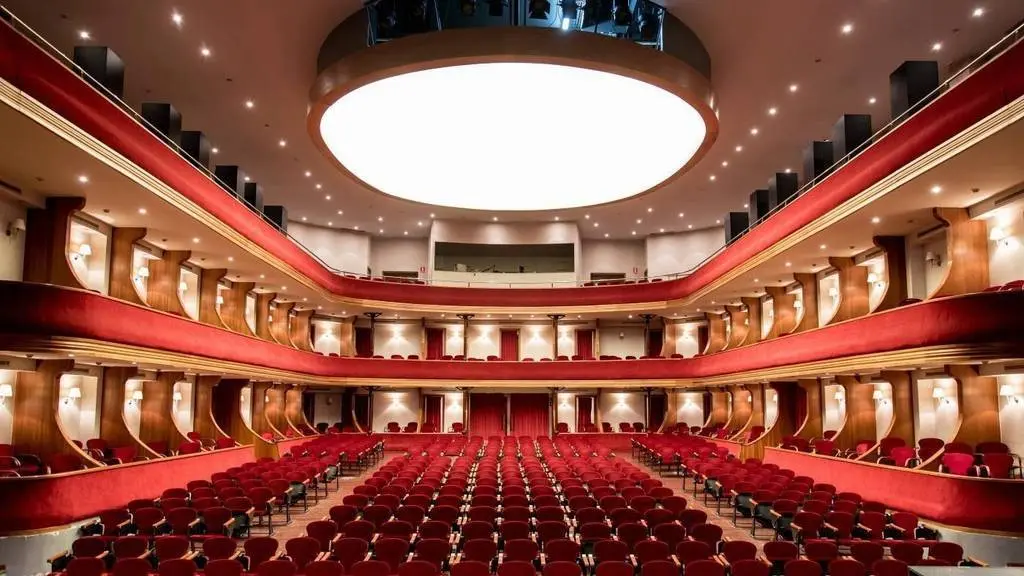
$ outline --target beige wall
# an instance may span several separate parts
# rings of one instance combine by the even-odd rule
[[[624,273],[628,279],[642,277],[647,266],[644,242],[640,240],[632,241],[586,240],[582,243],[581,255],[582,263],[578,278],[584,281],[589,280],[592,273]]]
[[[951,378],[938,378],[917,380],[916,389],[915,435],[917,439],[933,437],[948,441],[952,441],[956,431],[959,414],[959,409],[957,403],[957,385],[955,380]],[[940,400],[933,398],[933,392],[935,388],[942,388],[946,397]]]
[[[4,403],[0,405],[0,444],[10,444],[12,440],[13,426],[13,418],[14,396],[1,399]],[[9,385],[13,394],[15,387],[15,383],[17,372],[12,370],[0,370],[0,386]]]
[[[1002,391],[1004,387],[1008,387],[1007,391],[1013,392],[1013,396],[1007,397],[1000,395],[999,402],[999,413],[1001,441],[1010,447],[1011,452],[1018,454],[1024,453],[1024,374],[1008,374],[997,377],[998,390]]]
[[[370,264],[370,236],[362,232],[313,226],[291,221],[288,228],[289,234],[295,238],[305,248],[337,271],[361,274],[365,274]]]
[[[429,253],[429,240],[425,238],[397,239],[375,238],[370,241],[370,266],[375,275],[380,275],[387,271],[418,272],[421,277],[426,277],[430,260]]]
[[[63,374],[60,379],[59,385],[60,395],[58,414],[66,435],[71,439],[80,441],[84,444],[87,440],[99,437],[99,417],[98,413],[99,401],[96,377],[73,374]],[[81,395],[79,399],[68,399],[69,393],[74,388],[79,388]]]
[[[690,271],[724,245],[724,230],[720,227],[699,230],[648,236],[645,242],[646,260],[649,276],[659,276]]]
[[[1024,202],[1018,202],[1012,207],[1001,208],[993,212],[987,220],[988,231],[990,239],[989,250],[989,257],[990,285],[999,285],[1016,280],[1024,279],[1024,249],[1021,245],[1024,241],[1024,211],[1020,208]],[[999,240],[993,240],[993,230],[996,230],[996,237],[1003,237]]]
[[[602,326],[598,331],[598,337],[600,341],[600,354],[624,357],[630,355],[638,357],[643,355],[644,348],[643,327],[634,325],[624,325],[622,326]]]
[[[17,219],[26,220],[27,212],[24,207],[10,202],[5,199],[0,199],[0,280],[11,280],[18,281],[22,280],[25,240],[26,234],[22,232],[14,233],[10,236],[5,235],[7,228]]]

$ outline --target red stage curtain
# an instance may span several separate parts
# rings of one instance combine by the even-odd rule
[[[355,327],[355,348],[356,356],[361,357],[373,357],[373,341],[371,328],[366,327]]]
[[[424,395],[424,420],[423,425],[432,424],[435,432],[443,432],[442,427],[443,397],[440,395]]]
[[[651,395],[649,403],[648,424],[648,431],[655,432],[659,430],[663,424],[666,408],[666,403],[667,399],[665,395]]]
[[[592,414],[594,398],[593,396],[577,396],[576,413],[576,424],[575,431],[578,433],[584,431],[588,425],[593,424]]]
[[[445,329],[441,328],[426,328],[426,359],[431,360],[438,360],[444,355]]]
[[[500,359],[504,361],[519,361],[519,333],[518,329],[500,329]]]
[[[550,395],[541,393],[537,394],[522,394],[511,394],[510,399],[511,423],[510,434],[517,436],[550,436]]]
[[[575,331],[576,349],[576,355],[585,359],[594,357],[594,341],[595,329],[579,329]]]
[[[493,435],[504,435],[506,418],[506,396],[502,394],[484,394],[470,393],[470,414],[469,431],[470,435],[487,437]]]
[[[661,355],[663,343],[663,330],[649,330],[648,335],[647,350],[646,355],[653,357],[660,357]]]

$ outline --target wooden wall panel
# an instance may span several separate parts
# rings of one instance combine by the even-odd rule
[[[221,376],[211,375],[201,375],[196,377],[195,386],[195,403],[193,415],[193,428],[203,439],[216,439],[230,436],[218,424],[214,416],[213,408],[214,404],[214,390],[221,380]]]
[[[789,294],[785,287],[766,287],[766,293],[773,299],[773,323],[769,332],[766,334],[765,339],[771,339],[792,332],[796,326],[797,313],[794,307],[794,303],[796,298],[794,294]]]
[[[289,331],[290,312],[295,306],[295,302],[278,302],[270,308],[273,321],[269,328],[273,339],[282,345],[292,347]]]
[[[234,282],[229,290],[224,292],[224,302],[220,310],[220,316],[227,328],[237,333],[249,336],[256,336],[245,320],[246,298],[250,291],[254,288],[255,284],[251,282]],[[259,315],[257,306],[256,322],[259,327]],[[267,317],[264,316],[264,323]]]
[[[672,354],[676,353],[677,348],[676,347],[678,325],[670,320],[663,318],[663,324],[661,357],[671,357]]]
[[[284,436],[281,430],[276,427],[270,417],[270,412],[276,412],[277,400],[273,392],[274,386],[273,382],[252,382],[252,411],[251,426],[256,435],[270,434],[276,439]]]
[[[791,333],[797,333],[819,327],[818,312],[818,289],[819,285],[816,275],[812,273],[797,273],[793,275],[796,282],[801,286],[802,292],[801,302],[802,308],[799,321]]]
[[[885,262],[885,286],[884,293],[873,311],[883,311],[897,307],[899,303],[908,298],[907,264],[906,251],[906,241],[904,237],[898,236],[874,236],[873,241],[874,245],[883,250]]]
[[[763,444],[769,446],[778,446],[784,437],[794,435],[798,427],[801,423],[796,421],[796,396],[797,384],[792,382],[776,382],[765,388],[765,406],[772,402],[771,396],[773,393],[777,396],[775,401],[777,413],[775,423],[766,428]]]
[[[288,324],[289,334],[289,339],[292,346],[300,350],[312,352],[313,350],[310,333],[311,320],[315,310],[313,309],[296,311],[291,317]],[[421,358],[425,358],[425,352],[421,352]]]
[[[31,208],[27,212],[24,261],[23,262],[23,281],[45,283],[74,288],[85,288],[78,280],[67,257],[67,250],[70,239],[71,216],[85,207],[86,199],[79,197],[48,197],[46,201],[46,209]]]
[[[355,357],[354,317],[342,318],[338,326],[338,337],[340,349],[339,356],[346,357]],[[426,358],[425,352],[422,358]],[[595,346],[597,345],[595,337]]]
[[[146,236],[147,230],[143,228],[113,228],[111,242],[111,252],[109,282],[109,296],[140,305],[147,305],[140,296],[133,279],[136,273],[133,260],[135,244]]]
[[[1001,442],[999,416],[998,383],[994,377],[980,376],[975,367],[964,365],[951,365],[946,367],[946,372],[955,379],[958,385],[958,402],[961,421],[961,425],[953,441],[966,443],[973,446],[981,442]]]
[[[291,428],[286,417],[286,391],[287,385],[281,384],[275,384],[268,387],[266,391],[266,395],[269,400],[265,402],[264,409],[264,415],[266,420],[278,436],[286,437],[286,432]]]
[[[303,395],[306,387],[301,386],[294,386],[288,388],[285,393],[285,416],[287,424],[299,434],[306,435],[313,433],[314,427],[309,423],[303,410]]]
[[[712,313],[704,313],[708,323],[708,342],[702,354],[711,354],[723,350],[727,344],[726,337],[726,322],[724,316]]]
[[[806,400],[805,417],[802,422],[797,422],[796,436],[806,439],[819,438],[823,433],[823,416],[824,408],[823,385],[820,379],[802,379],[797,381],[797,386],[803,389]]]
[[[177,450],[180,444],[187,441],[186,437],[179,431],[173,417],[173,387],[176,382],[184,379],[184,372],[159,372],[154,380],[144,380],[143,385],[143,397],[140,408],[140,426],[139,439],[144,443],[161,442],[166,442],[169,451],[173,452]]]
[[[213,388],[212,399],[212,413],[219,428],[225,432],[238,443],[244,445],[254,444],[257,435],[245,423],[241,414],[240,395],[243,388],[249,384],[249,380],[235,379],[223,379]]]
[[[746,345],[758,342],[762,340],[762,303],[760,298],[748,297],[744,297],[740,300],[747,309],[746,313],[747,317],[746,325],[748,329],[747,334],[741,345]]]
[[[893,420],[886,436],[902,438],[909,447],[916,444],[914,425],[915,408],[912,390],[914,383],[910,373],[903,371],[882,371],[880,378],[891,385],[892,397],[890,401],[892,405]]]
[[[873,385],[863,383],[855,377],[841,375],[836,377],[836,383],[844,387],[846,396],[845,421],[834,438],[837,447],[845,450],[854,449],[860,441],[869,441],[873,445],[877,441],[875,406],[872,394],[874,389]]]
[[[730,429],[740,432],[744,431],[749,425],[752,414],[752,394],[745,386],[731,386],[726,389],[728,394],[732,399],[732,417],[729,425]]]
[[[272,323],[272,315],[271,304],[276,297],[276,293],[256,293],[255,318],[256,336],[265,340],[273,342],[277,342],[273,335],[271,327]]]
[[[866,315],[869,310],[869,300],[867,280],[868,271],[866,267],[856,265],[854,258],[829,257],[829,264],[838,270],[839,298],[834,314],[827,324],[832,324]]]
[[[220,328],[228,328],[221,317],[216,301],[219,293],[219,283],[225,276],[228,270],[224,269],[203,269],[200,278],[199,313],[199,321]]]
[[[730,392],[726,390],[709,391],[711,398],[711,409],[704,427],[712,427],[717,426],[730,427],[734,412],[730,409],[731,405],[730,400]]]
[[[736,348],[744,344],[748,334],[749,328],[748,311],[745,311],[742,306],[727,306],[724,307],[728,314],[730,326],[730,331],[727,344],[723,349],[728,350]]]
[[[944,278],[928,298],[932,298],[978,292],[988,287],[990,283],[987,226],[983,220],[971,220],[967,208],[945,208],[939,207],[933,209],[933,216],[947,226],[947,264]]]
[[[181,277],[181,265],[191,257],[191,251],[165,251],[161,259],[151,260],[149,264],[150,274],[147,285],[147,301],[150,307],[173,314],[184,317],[188,316],[181,302],[178,289]]]
[[[112,447],[135,446],[139,456],[152,457],[158,456],[139,438],[134,435],[126,423],[124,411],[126,403],[126,384],[128,380],[137,378],[139,374],[136,367],[108,367],[103,369],[102,375],[98,384],[100,397],[100,436]]]
[[[37,362],[35,371],[19,371],[16,376],[14,387],[12,423],[12,444],[20,452],[38,455],[45,463],[50,456],[58,454],[78,454],[88,466],[97,466],[101,464],[93,460],[75,446],[65,434],[58,414],[59,406],[59,382],[62,375],[74,368],[74,360],[44,360]]]

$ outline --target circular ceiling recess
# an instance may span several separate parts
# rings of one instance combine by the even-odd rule
[[[309,133],[320,149],[344,174],[381,193],[421,204],[484,211],[544,211],[599,205],[635,197],[675,179],[701,159],[717,137],[718,124],[710,82],[680,59],[629,42],[597,35],[542,29],[503,28],[451,30],[414,36],[346,54],[323,68],[311,92],[311,105],[307,120]]]
[[[629,77],[590,69],[539,63],[483,63],[431,69],[389,77],[357,88],[330,105],[321,118],[320,133],[329,151],[355,177],[383,193],[424,204],[477,210],[528,211],[563,209],[607,203],[635,196],[661,184],[687,164],[703,143],[708,130],[699,112],[683,99],[659,87]]]

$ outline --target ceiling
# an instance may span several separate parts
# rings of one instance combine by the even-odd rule
[[[720,112],[720,134],[714,147],[694,169],[665,188],[639,198],[599,207],[548,212],[493,213],[445,208],[428,208],[370,191],[340,173],[315,148],[306,131],[306,112],[321,42],[339,22],[362,6],[357,0],[307,0],[287,3],[274,0],[89,0],[5,0],[7,7],[61,50],[69,53],[85,29],[92,43],[111,46],[126,63],[126,100],[136,108],[143,101],[170,101],[182,113],[185,129],[204,131],[218,149],[215,163],[237,164],[263,186],[267,202],[285,204],[292,219],[325,226],[381,230],[384,236],[427,236],[429,228],[415,225],[434,213],[437,218],[488,220],[582,220],[586,214],[601,227],[580,226],[583,237],[633,239],[649,234],[710,227],[728,210],[742,210],[750,191],[764,186],[773,171],[799,170],[804,146],[811,140],[828,138],[840,113],[872,113],[876,129],[888,121],[887,75],[905,59],[938,59],[946,71],[986,47],[1024,17],[1024,4],[1018,0],[863,0],[859,2],[822,2],[818,0],[776,0],[772,2],[670,0],[665,5],[700,37],[712,57],[712,78]],[[616,127],[613,116],[608,128],[628,136],[637,119],[626,118]],[[644,146],[666,146],[672,143],[665,136]],[[174,13],[181,14],[180,26],[171,21]]]

